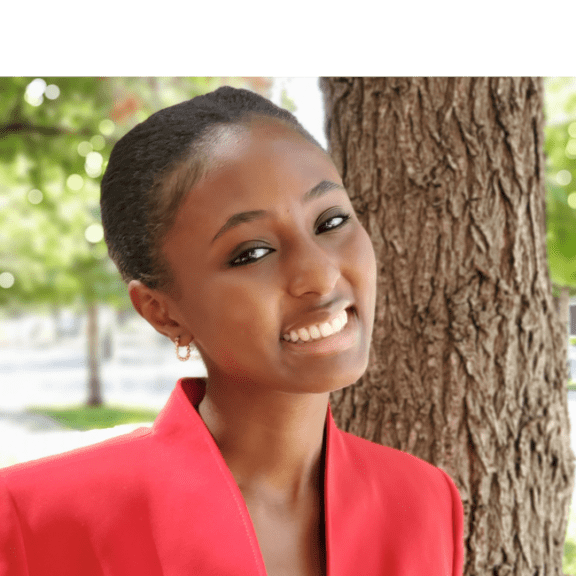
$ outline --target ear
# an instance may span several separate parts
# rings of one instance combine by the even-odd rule
[[[173,341],[178,337],[180,338],[180,345],[185,346],[192,342],[192,335],[176,320],[171,312],[170,297],[166,294],[160,291],[150,288],[138,280],[131,280],[128,285],[128,290],[131,301],[137,312],[154,328],[160,333],[166,336]]]

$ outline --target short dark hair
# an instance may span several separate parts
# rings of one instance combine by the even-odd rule
[[[214,91],[159,111],[135,127],[117,142],[113,149],[101,185],[101,212],[105,238],[110,256],[126,282],[136,278],[151,288],[165,289],[173,279],[161,251],[162,240],[173,223],[177,209],[185,195],[208,170],[210,146],[218,140],[218,128],[244,124],[252,118],[261,116],[273,118],[293,129],[315,145],[323,149],[290,112],[277,106],[265,98],[251,91],[224,86]]]

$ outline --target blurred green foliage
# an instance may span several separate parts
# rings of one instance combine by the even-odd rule
[[[102,242],[90,243],[85,238],[86,228],[98,221],[98,187],[96,179],[87,175],[84,166],[85,158],[78,153],[78,145],[100,134],[97,123],[107,116],[108,109],[102,83],[95,79],[63,79],[47,78],[45,85],[58,86],[59,95],[51,101],[43,96],[34,98],[27,89],[33,79],[19,78],[1,78],[0,83],[0,228],[0,266],[5,276],[12,274],[13,278],[11,287],[9,275],[0,289],[0,303],[25,304],[55,300],[68,303],[80,294],[89,298],[93,296],[107,300],[119,292],[108,278],[111,271]],[[81,189],[73,190],[65,184],[71,174],[81,175]],[[108,154],[112,143],[108,136],[99,154]],[[43,82],[36,80],[36,87],[41,88]]]
[[[99,198],[99,183],[114,143],[131,128],[157,110],[214,89],[223,84],[247,87],[266,95],[271,83],[263,78],[43,78],[0,78],[0,305],[15,308],[40,304],[107,303],[122,308],[129,304],[123,284],[107,254],[100,223]]]
[[[570,287],[572,294],[576,293],[576,78],[547,78],[545,82],[545,115],[546,119],[545,134],[546,173],[547,243],[549,270],[552,282],[557,287]]]

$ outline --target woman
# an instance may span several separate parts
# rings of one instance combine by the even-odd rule
[[[343,433],[336,428],[328,409],[328,393],[354,383],[366,369],[374,316],[376,269],[372,245],[355,214],[338,173],[329,157],[292,115],[251,92],[227,87],[156,113],[121,139],[113,150],[102,184],[102,216],[109,251],[127,284],[134,308],[157,330],[176,343],[176,353],[195,345],[207,366],[207,380],[180,380],[153,427],[90,447],[2,472],[0,575],[72,574],[205,575],[457,575],[462,571],[462,506],[455,486],[444,472],[414,457]]]

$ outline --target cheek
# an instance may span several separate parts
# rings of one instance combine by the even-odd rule
[[[375,301],[376,285],[376,264],[375,255],[372,243],[368,234],[363,227],[359,226],[354,238],[347,251],[346,262],[349,262],[348,269],[349,273],[354,279],[354,283],[361,291],[367,304],[373,313]]]
[[[207,350],[213,348],[217,341],[219,350],[235,347],[240,343],[242,349],[250,349],[250,344],[278,336],[276,309],[274,295],[264,286],[258,283],[235,281],[231,279],[211,281],[202,294],[197,294],[196,298],[201,298],[201,306],[192,306],[189,314],[192,333],[196,332],[198,340]]]
[[[268,340],[272,334],[276,334],[277,330],[276,325],[278,320],[275,311],[275,299],[268,289],[263,285],[246,286],[240,287],[236,284],[227,287],[223,292],[223,301],[226,301],[227,322],[243,340],[245,345],[262,340]]]

